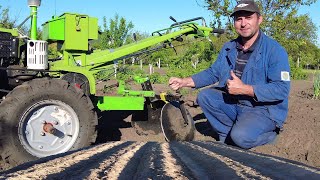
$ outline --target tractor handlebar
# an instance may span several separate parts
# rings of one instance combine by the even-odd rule
[[[186,23],[198,20],[202,20],[203,24],[203,26],[206,26],[206,23],[204,18],[202,17],[198,17],[194,18],[186,20],[179,22],[178,22],[171,24],[170,28],[171,27],[176,26]],[[170,15],[170,20],[172,18]]]

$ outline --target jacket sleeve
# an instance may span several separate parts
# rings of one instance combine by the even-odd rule
[[[270,54],[268,66],[267,71],[267,83],[265,84],[253,85],[254,92],[255,96],[255,100],[259,102],[272,102],[284,100],[289,97],[290,85],[290,69],[287,52],[285,51],[286,50],[279,45],[277,46],[273,46]]]
[[[223,47],[220,51],[220,52],[217,59],[216,60],[209,68],[202,71],[198,73],[191,76],[195,84],[195,88],[199,88],[214,84],[215,83],[219,81],[219,73],[220,69],[223,59],[225,52],[222,50],[226,49]]]

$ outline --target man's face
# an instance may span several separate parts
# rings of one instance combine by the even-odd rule
[[[240,36],[244,38],[249,39],[255,35],[259,30],[260,25],[262,21],[262,16],[258,16],[258,14],[256,13],[245,11],[238,11],[234,16],[234,26],[236,31]]]

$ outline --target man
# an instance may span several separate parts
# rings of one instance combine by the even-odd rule
[[[238,4],[231,15],[234,19],[234,25],[235,29],[238,34],[238,38],[226,43],[221,50],[217,59],[214,64],[207,69],[190,77],[184,78],[179,78],[173,77],[169,79],[170,87],[174,90],[184,87],[192,87],[199,88],[214,84],[218,82],[218,84],[210,88],[203,89],[198,96],[197,101],[214,130],[219,134],[219,141],[224,142],[230,138],[234,144],[242,148],[247,149],[269,143],[273,141],[277,134],[277,130],[282,127],[288,112],[288,99],[290,88],[290,69],[288,60],[288,56],[284,48],[274,40],[266,36],[260,29],[260,25],[263,20],[258,7],[254,1],[246,1],[242,0]]]

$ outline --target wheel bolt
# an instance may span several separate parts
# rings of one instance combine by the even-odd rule
[[[25,131],[25,134],[28,135],[29,133],[29,131]]]
[[[41,120],[41,122],[42,124],[46,124],[46,121],[45,120]]]
[[[55,125],[58,125],[58,121],[54,120],[56,121],[53,121],[54,126]]]
[[[58,111],[58,107],[54,107],[54,110],[57,111]]]
[[[67,125],[71,125],[71,122],[67,122]]]
[[[43,145],[42,147],[40,144],[39,149],[43,149]]]
[[[63,144],[65,142],[61,140],[60,143]]]
[[[40,133],[41,136],[45,136],[45,133],[43,132]]]

